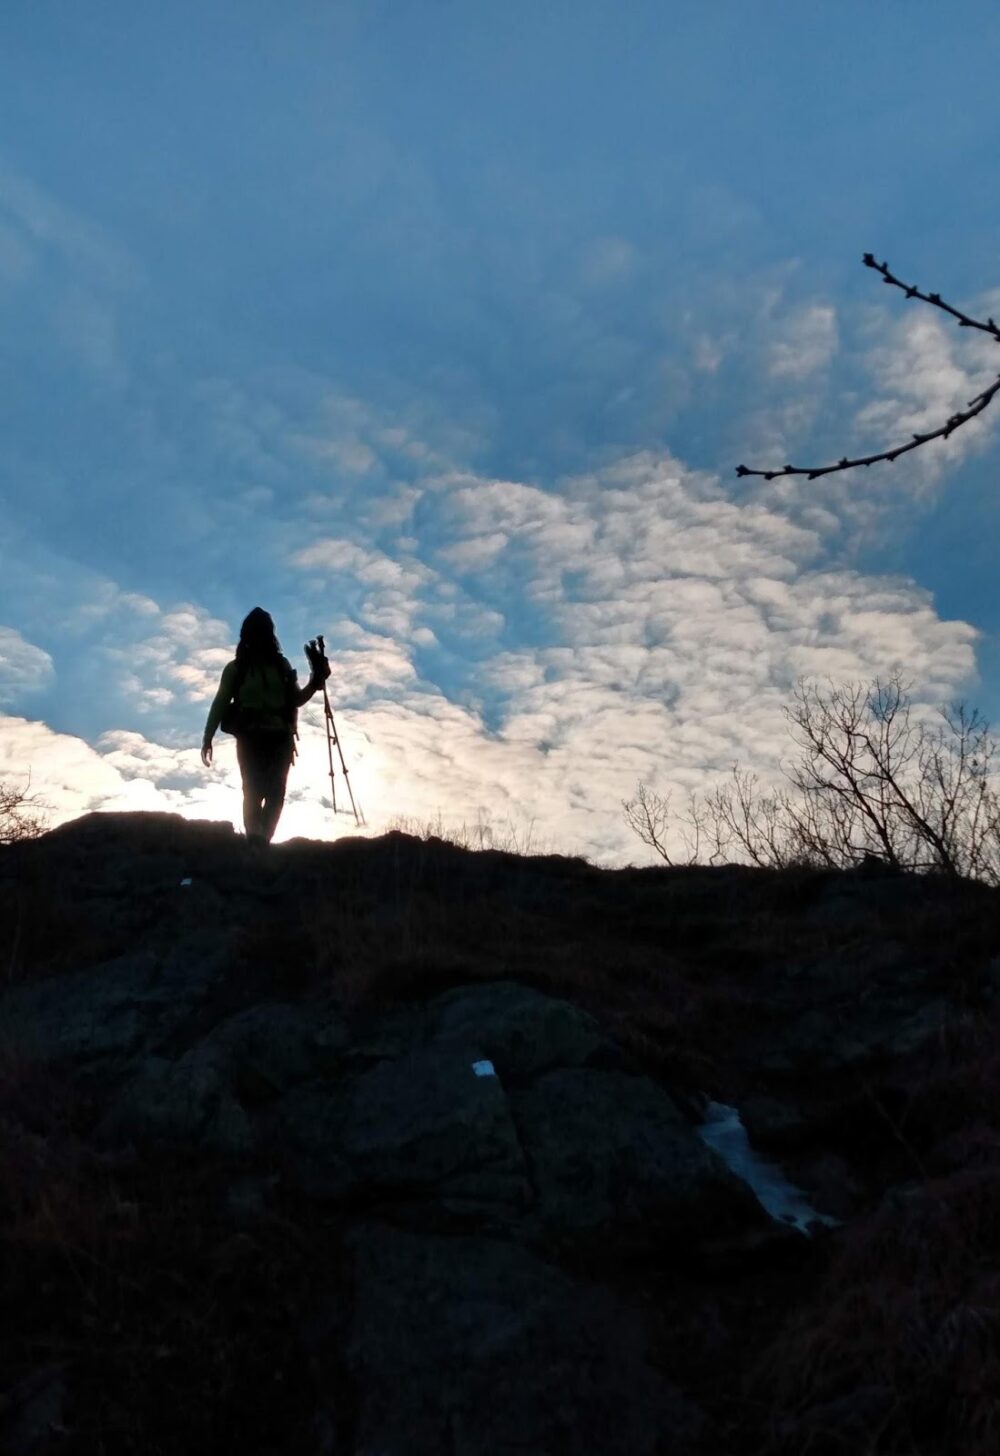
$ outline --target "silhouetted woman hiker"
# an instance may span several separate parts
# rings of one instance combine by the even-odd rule
[[[330,666],[318,652],[309,652],[312,670],[308,685],[299,689],[296,672],[281,651],[271,616],[258,606],[249,613],[242,625],[235,658],[224,668],[219,687],[208,714],[201,752],[203,764],[211,765],[213,736],[219,726],[236,737],[237,755],[242,777],[244,826],[248,838],[270,843],[283,807],[287,775],[294,755],[294,740],[297,710],[319,690],[330,673]]]

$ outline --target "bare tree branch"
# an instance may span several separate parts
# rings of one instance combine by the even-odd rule
[[[30,790],[31,776],[29,771],[25,787],[19,787],[8,781],[0,781],[0,845],[7,845],[26,839],[35,838],[45,832],[46,826],[42,806]]]
[[[717,836],[708,837],[713,828],[709,821],[706,810],[694,792],[690,793],[686,814],[675,815],[671,808],[672,794],[661,795],[644,783],[639,782],[634,799],[621,801],[625,820],[642,842],[652,849],[670,866],[680,862],[690,865],[698,863],[703,839],[708,839],[712,852],[709,857],[709,863],[714,863],[719,850]],[[673,829],[678,831],[685,858],[679,862],[667,846],[667,837]]]
[[[994,382],[969,402],[967,408],[954,414],[938,429],[913,435],[909,442],[864,457],[844,458],[835,463],[816,467],[796,467],[787,463],[782,469],[770,470],[750,468],[742,463],[735,468],[738,476],[759,476],[769,480],[784,476],[806,476],[809,480],[858,466],[867,466],[884,461],[891,461],[938,438],[949,438],[954,431],[984,411],[1000,389],[1000,374]],[[915,285],[906,284],[892,274],[886,262],[878,263],[871,252],[863,255],[863,264],[881,274],[884,283],[900,288],[907,298],[916,298],[935,306],[958,320],[960,327],[981,330],[1000,343],[1000,329],[991,316],[985,321],[972,318],[946,302],[937,293],[925,293]]]
[[[938,293],[924,293],[918,286],[904,283],[893,274],[886,263],[878,263],[873,254],[867,253],[863,255],[863,264],[881,274],[884,283],[900,288],[907,298],[917,298],[941,309],[957,319],[962,327],[969,327],[984,331],[1000,342],[1000,329],[991,316],[984,322],[972,318],[941,299]]]
[[[669,865],[674,863],[664,841],[670,825],[670,795],[661,796],[641,782],[637,786],[635,798],[621,802],[627,823],[644,843],[651,848]]]

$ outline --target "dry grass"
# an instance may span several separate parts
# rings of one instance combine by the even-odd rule
[[[302,1454],[318,1449],[310,1423],[315,1397],[296,1322],[317,1289],[335,1297],[344,1284],[330,1233],[306,1208],[264,1219],[249,1233],[238,1230],[224,1204],[228,1181],[206,1163],[158,1161],[156,1165],[95,1154],[75,1129],[70,1089],[39,1069],[6,1059],[1,1090],[4,1107],[41,1094],[31,1133],[12,1116],[0,1120],[0,1238],[6,1255],[0,1266],[0,1361],[7,1390],[39,1365],[52,1364],[73,1373],[58,1427],[38,1450],[110,1456],[176,1456],[182,1452],[223,1450]]]
[[[526,856],[551,853],[551,846],[538,838],[535,821],[517,822],[509,815],[506,821],[496,820],[480,807],[474,820],[446,818],[440,809],[432,819],[423,820],[413,816],[397,815],[386,824],[386,833],[400,833],[424,841],[435,840],[471,851],[496,851]]]
[[[922,1138],[939,1139],[925,1156],[932,1173],[890,1193],[872,1213],[856,1219],[839,1238],[829,1273],[816,1299],[792,1316],[780,1338],[751,1372],[747,1390],[772,1403],[766,1453],[863,1451],[915,1456],[993,1456],[1000,1447],[1000,1126],[1000,1063],[993,1024],[984,1019],[963,1046],[957,1041],[919,1091],[929,1101],[946,1087],[948,1103],[934,1123],[921,1129]]]

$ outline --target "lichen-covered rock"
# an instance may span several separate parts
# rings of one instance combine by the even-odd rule
[[[362,1192],[402,1203],[416,1199],[438,1199],[450,1211],[502,1215],[527,1205],[532,1197],[523,1155],[504,1089],[496,1075],[479,1076],[473,1068],[476,1052],[450,1041],[417,1048],[402,1057],[384,1061],[340,1084],[314,1082],[294,1090],[276,1102],[269,1119],[271,1141],[279,1148],[291,1184],[319,1196],[341,1197]]]
[[[141,952],[90,969],[14,986],[0,998],[0,1038],[8,1039],[42,1062],[71,1062],[81,1066],[104,1060],[120,1063],[144,1049],[161,1045],[185,1020],[194,1004],[205,995],[218,970],[211,955],[188,965],[178,965]]]
[[[316,1079],[281,1096],[267,1115],[268,1136],[291,1186],[314,1196],[391,1206],[412,1224],[416,1208],[422,1209],[419,1226],[440,1232],[457,1215],[474,1221],[475,1226],[560,1247],[587,1246],[628,1256],[644,1249],[669,1262],[708,1239],[741,1236],[771,1225],[752,1191],[701,1140],[665,1090],[648,1078],[602,1067],[563,1066],[543,1073],[527,1086],[508,1087],[500,1074],[503,1041],[490,1040],[491,1024],[475,1025],[466,1004],[461,1019],[463,1039],[435,1039],[332,1083]],[[595,1043],[586,1025],[566,1053],[584,1056]],[[557,1022],[559,1003],[550,1001],[544,1015]],[[497,1001],[503,1003],[509,987],[501,987]],[[430,1024],[441,1025],[437,1007]],[[490,1001],[477,1002],[485,1016]],[[516,1063],[523,1075],[529,1061]]]
[[[524,1159],[504,1088],[497,1074],[478,1075],[474,1063],[485,1060],[476,1047],[463,1042],[440,1041],[376,1066],[353,1082],[343,1132],[343,1152],[363,1181],[395,1188],[435,1188],[453,1198],[486,1199],[517,1205],[529,1197]]]

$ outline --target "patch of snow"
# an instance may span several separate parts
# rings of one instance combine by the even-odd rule
[[[192,877],[185,877],[180,882],[180,887],[190,887],[192,884]]]
[[[730,1170],[749,1185],[766,1211],[775,1219],[793,1226],[808,1235],[816,1223],[837,1226],[838,1220],[818,1212],[810,1204],[804,1192],[787,1180],[780,1166],[762,1158],[752,1149],[737,1110],[725,1104],[710,1101],[707,1105],[704,1120],[696,1130],[703,1141],[723,1158]]]

